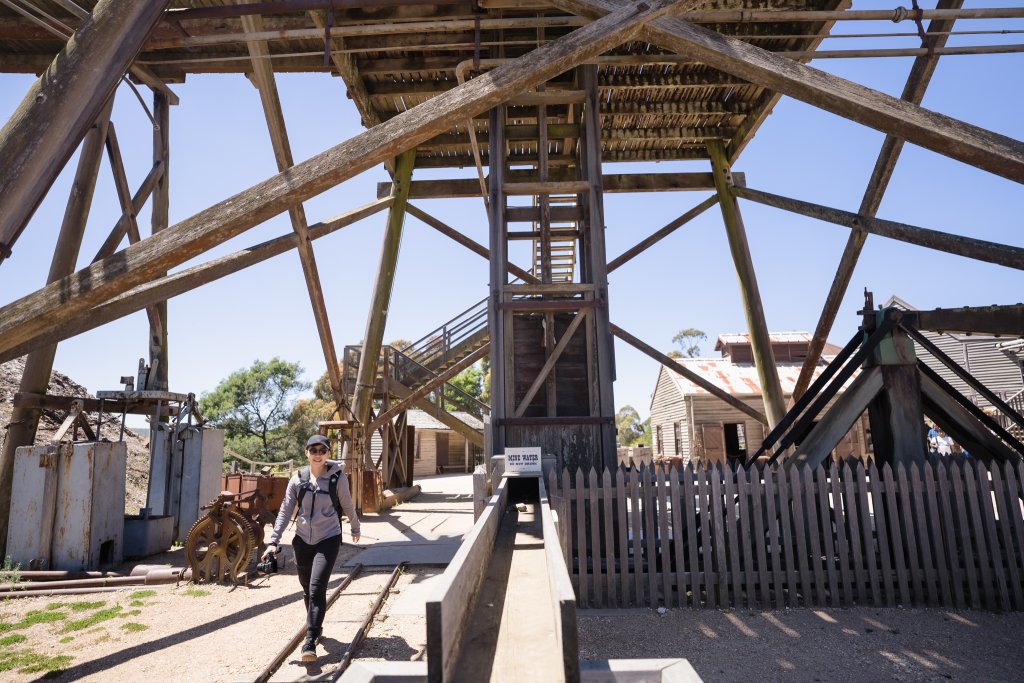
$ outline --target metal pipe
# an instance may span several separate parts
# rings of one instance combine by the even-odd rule
[[[265,683],[277,670],[306,634],[307,630],[306,626],[302,626],[285,646],[259,675],[253,683]],[[352,570],[335,590],[328,596],[326,606],[328,610],[344,590],[361,571],[363,564],[357,563]]]
[[[70,571],[48,570],[31,570],[29,571],[19,571],[19,576],[24,579],[35,581],[50,581],[95,578],[124,577],[124,574],[112,572],[88,571]]]

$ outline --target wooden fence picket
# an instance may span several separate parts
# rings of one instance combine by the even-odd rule
[[[547,477],[561,545],[581,607],[783,607],[787,606],[914,605],[1024,609],[1024,506],[1021,501],[1024,465],[947,459],[909,467],[854,463],[815,468],[667,467],[657,463],[630,470],[565,470]]]
[[[587,536],[586,532],[585,493],[584,482],[582,470],[577,469],[575,473],[574,505],[576,518],[578,570],[579,583],[577,595],[579,604],[583,607],[588,607],[590,603],[589,597],[590,593],[589,589]]]
[[[1010,546],[1016,551],[1010,553],[1011,562],[1019,569],[1019,577],[1016,585],[1024,592],[1024,565],[1024,517],[1022,517],[1021,501],[1018,495],[1018,481],[1013,463],[1007,463],[1003,470],[1005,486],[1005,498],[1008,505],[1008,513],[1009,522],[1012,526],[1012,535],[1013,541]],[[1024,595],[1017,603],[1017,609],[1024,609]]]
[[[610,470],[606,467],[602,474],[600,491],[603,520],[604,535],[606,583],[607,587],[602,603],[606,606],[619,606],[618,593],[618,584],[616,579],[617,557],[614,529],[615,523],[612,502],[612,482]]]
[[[918,541],[917,534],[915,530],[914,518],[906,467],[901,463],[896,466],[895,475],[898,486],[897,510],[902,527],[902,535],[904,543],[906,565],[908,569],[907,575],[914,604],[923,604],[925,600],[924,573],[919,562]]]
[[[736,518],[736,497],[737,493],[733,478],[732,467],[726,466],[718,471],[723,483],[723,509],[725,538],[727,542],[723,546],[726,550],[727,561],[723,561],[723,565],[728,567],[731,582],[732,599],[729,604],[737,606],[742,605],[743,584],[740,569],[739,556],[738,530]]]
[[[925,502],[926,493],[920,468],[913,465],[910,469],[910,479],[909,486],[905,480],[901,480],[901,486],[908,486],[913,501],[914,515],[913,529],[908,531],[908,536],[914,532],[919,550],[919,559],[922,567],[921,576],[924,586],[925,599],[929,605],[938,605],[941,601],[932,550],[931,527],[928,520]]]
[[[602,538],[600,531],[599,493],[597,485],[598,480],[596,470],[591,468],[587,475],[586,497],[587,501],[586,509],[589,520],[588,531],[589,566],[591,567],[590,580],[594,597],[594,606],[604,603],[605,590],[602,565],[605,555],[601,552]]]
[[[625,471],[621,468],[616,471],[615,478],[615,509],[617,513],[619,523],[618,530],[618,554],[620,561],[619,575],[620,579],[620,606],[624,607],[636,603],[632,602],[630,581],[631,577],[629,542],[629,531],[630,523],[627,508],[627,481]],[[631,571],[635,572],[635,565]]]
[[[639,607],[644,604],[644,568],[647,564],[643,562],[643,554],[641,546],[642,535],[640,517],[639,471],[634,469],[629,472],[630,515],[634,573],[634,585],[635,589],[634,598],[634,604]]]
[[[684,558],[685,541],[690,541],[685,535],[683,520],[683,510],[686,506],[686,502],[681,493],[678,467],[671,467],[669,473],[669,494],[671,501],[671,523],[675,568],[675,582],[678,607],[687,607],[687,585]]]
[[[992,493],[998,513],[1002,563],[1006,570],[1004,580],[1008,585],[1007,601],[1012,601],[1014,607],[1021,608],[1021,577],[1016,558],[1013,537],[1013,525],[1006,499],[1006,488],[1001,470],[1003,463],[993,463],[990,472],[992,479]]]
[[[764,482],[764,496],[768,526],[768,532],[769,554],[771,558],[771,564],[770,583],[774,590],[775,599],[774,604],[777,609],[782,609],[785,605],[785,579],[783,571],[783,560],[782,539],[776,501],[783,496],[776,491],[776,468],[766,467],[763,472]]]
[[[687,540],[688,567],[690,579],[690,589],[692,593],[692,606],[696,608],[703,604],[703,595],[702,591],[703,577],[699,563],[699,540],[697,532],[697,520],[700,506],[696,495],[695,486],[696,472],[692,465],[685,472],[682,484],[684,501],[681,512],[685,517]]]
[[[751,541],[754,547],[754,552],[747,563],[754,566],[749,570],[753,580],[754,588],[751,592],[757,591],[758,595],[753,598],[753,606],[771,607],[771,576],[768,566],[768,549],[765,542],[771,543],[765,521],[765,517],[762,500],[762,492],[767,488],[762,484],[760,472],[756,467],[742,469],[744,484],[750,496]]]

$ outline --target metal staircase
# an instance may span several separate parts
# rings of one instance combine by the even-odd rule
[[[401,399],[429,386],[434,401],[423,401],[445,409],[449,406],[479,418],[489,411],[488,405],[449,382],[442,381],[442,374],[458,371],[474,362],[469,359],[488,343],[486,299],[483,299],[411,344],[400,349],[390,346],[383,346],[381,362],[378,366],[375,395],[382,397],[386,392],[397,393]],[[346,392],[351,392],[354,387],[362,351],[362,346],[345,346],[343,365],[343,379]]]

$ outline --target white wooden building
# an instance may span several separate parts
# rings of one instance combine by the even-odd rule
[[[654,457],[680,458],[684,461],[723,463],[743,460],[754,454],[767,434],[767,427],[662,365],[651,401],[650,414]],[[678,362],[762,413],[764,408],[760,385],[753,362],[749,336],[744,334],[725,334],[717,339],[715,350],[721,353],[721,358],[681,358]],[[805,357],[811,336],[805,332],[785,332],[770,334],[781,384],[786,400],[790,398]],[[863,415],[833,452],[834,457],[870,457],[870,446],[867,418]],[[827,344],[817,376],[840,349]]]
[[[415,427],[414,440],[414,477],[426,476],[448,472],[472,472],[478,458],[483,453],[480,448],[466,440],[464,436],[456,432],[423,410],[408,410],[408,425]],[[463,411],[455,411],[450,414],[475,429],[482,430],[483,425],[479,418]]]

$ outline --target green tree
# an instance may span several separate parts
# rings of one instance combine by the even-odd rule
[[[619,409],[615,416],[615,422],[618,433],[617,442],[622,446],[635,446],[641,444],[650,445],[650,420],[642,421],[637,410],[630,405],[626,405]]]
[[[310,388],[310,384],[301,380],[302,368],[298,363],[291,363],[275,357],[267,362],[257,360],[248,368],[237,370],[225,379],[211,392],[203,395],[200,400],[200,411],[211,424],[225,429],[225,446],[244,456],[260,460],[277,461],[286,459],[294,454],[292,439],[288,424],[295,397]]]
[[[686,357],[691,358],[699,357],[701,353],[700,342],[708,340],[704,331],[694,328],[686,328],[681,330],[672,338],[672,342],[679,345],[681,352],[681,357]],[[679,355],[673,355],[674,352],[669,352],[670,357],[680,357]]]

